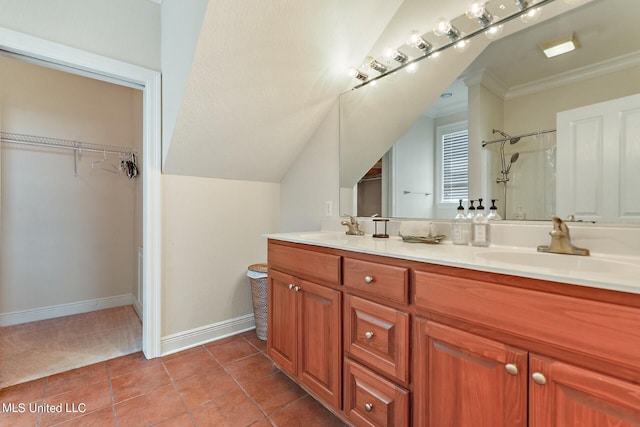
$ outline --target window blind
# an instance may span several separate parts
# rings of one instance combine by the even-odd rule
[[[441,203],[457,203],[459,199],[468,200],[468,130],[455,131],[457,132],[444,133],[442,136],[442,198]]]

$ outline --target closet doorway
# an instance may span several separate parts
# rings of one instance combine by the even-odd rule
[[[2,387],[18,382],[142,350],[142,328],[136,312],[142,317],[142,184],[137,177],[142,168],[139,159],[142,153],[142,91],[85,77],[7,57],[0,57],[2,165],[0,169],[2,198],[0,272],[0,335],[2,342],[0,377]]]
[[[142,349],[147,358],[159,357],[161,353],[161,315],[160,294],[161,264],[160,179],[162,148],[160,143],[161,113],[161,81],[159,72],[130,64],[42,39],[6,29],[0,27],[0,53],[18,55],[26,61],[41,63],[56,69],[61,69],[70,73],[90,77],[100,81],[105,81],[128,87],[133,87],[141,90],[143,94],[143,155],[140,160],[145,170],[140,179],[143,186],[143,257],[142,279],[144,298],[143,311]]]

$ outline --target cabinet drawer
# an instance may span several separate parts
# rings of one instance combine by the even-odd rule
[[[375,426],[394,426],[399,427],[409,425],[409,404],[408,391],[382,378],[355,362],[345,358],[345,393],[344,410],[354,424],[359,427],[364,426],[368,427]]]
[[[555,346],[561,349],[576,352],[635,369],[640,368],[640,333],[638,329],[640,322],[640,309],[603,302],[489,283],[480,281],[417,271],[415,275],[416,294],[415,299],[416,307],[451,317],[465,320],[493,329]]]
[[[291,273],[302,278],[319,280],[331,284],[339,285],[340,281],[340,256],[277,244],[269,242],[268,259],[269,267],[279,269],[283,271]]]
[[[404,383],[408,383],[409,375],[409,314],[347,294],[345,306],[344,345],[347,352],[380,372],[396,378]]]
[[[344,258],[344,285],[404,304],[408,303],[408,269],[406,268],[379,264],[371,262],[347,258]]]

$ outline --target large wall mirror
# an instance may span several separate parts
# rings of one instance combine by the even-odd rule
[[[472,40],[471,51],[461,55],[452,51],[435,63],[429,59],[419,62],[425,76],[398,72],[380,79],[376,88],[363,87],[343,94],[340,100],[340,214],[362,216],[380,215],[389,217],[449,219],[454,217],[458,199],[484,199],[487,207],[494,198],[503,219],[547,220],[554,214],[601,222],[640,222],[640,80],[640,2],[636,0],[592,0],[534,24],[508,23],[517,27],[509,35],[492,42],[481,35]],[[574,52],[546,59],[539,45],[565,36],[574,38],[578,47]],[[458,192],[456,178],[463,171],[468,178],[468,194]],[[491,0],[486,6],[495,14],[505,1]],[[385,123],[385,108],[392,108],[398,119]],[[422,114],[415,114],[415,105],[428,100]],[[460,155],[456,151],[460,144],[468,146],[468,153]],[[566,0],[559,0],[543,8],[542,13],[555,3],[571,4]],[[610,131],[607,119],[622,129]]]

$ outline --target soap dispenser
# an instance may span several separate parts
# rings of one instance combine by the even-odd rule
[[[454,218],[452,222],[452,243],[460,245],[467,245],[469,242],[469,222],[465,214],[465,210],[462,204],[464,200],[460,199],[459,202],[459,206],[457,209],[457,214]]]
[[[489,210],[490,212],[488,216],[487,214],[487,219],[491,221],[501,220],[502,219],[498,212],[498,208],[495,205],[495,201],[496,203],[497,199],[492,199],[492,205]]]
[[[471,245],[479,247],[485,247],[489,246],[489,221],[484,213],[484,208],[482,205],[482,199],[478,199],[479,205],[477,209],[477,213],[473,220],[471,228]]]
[[[469,200],[469,206],[467,214],[467,219],[470,221],[472,221],[476,215],[476,209],[474,206],[474,200]]]

